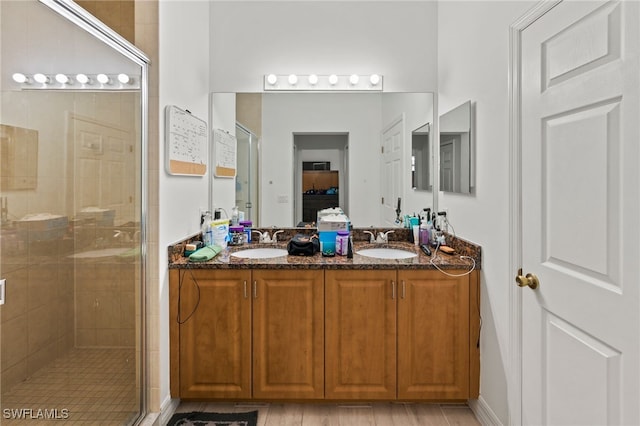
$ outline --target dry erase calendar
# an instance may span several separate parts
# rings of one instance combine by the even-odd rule
[[[213,129],[214,160],[215,164],[214,173],[216,177],[223,177],[232,178],[236,176],[237,152],[237,140],[235,136],[221,129]]]
[[[172,105],[168,105],[165,112],[166,126],[165,134],[166,150],[166,168],[168,173],[175,175],[188,175],[201,176],[205,175],[207,170],[208,142],[208,134],[207,123],[189,112]]]

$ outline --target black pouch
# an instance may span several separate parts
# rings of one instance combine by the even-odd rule
[[[315,235],[296,234],[288,243],[287,248],[289,255],[312,256],[319,251],[320,247],[318,236],[314,234]]]

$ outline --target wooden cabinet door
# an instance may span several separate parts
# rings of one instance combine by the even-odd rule
[[[396,290],[396,270],[327,270],[325,274],[325,324],[326,330],[325,363],[325,398],[330,399],[342,399],[387,400],[396,398]]]
[[[254,287],[253,302],[253,397],[275,399],[320,399],[324,397],[324,272],[320,270],[253,270]]]
[[[251,271],[216,270],[212,269],[204,270],[183,269],[178,271],[178,313],[171,321],[179,321],[179,364],[180,398],[249,398],[251,394],[251,303],[249,292]]]
[[[470,361],[469,340],[469,276],[457,277],[450,277],[438,271],[402,271],[398,272],[399,289],[398,310],[398,399],[469,399],[469,365]],[[452,275],[462,271],[451,271]]]

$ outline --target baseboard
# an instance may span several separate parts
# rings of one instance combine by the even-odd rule
[[[169,396],[163,401],[160,407],[161,411],[156,423],[156,425],[160,426],[167,425],[169,421],[175,412],[178,407],[180,403],[180,399],[177,398],[173,399]]]
[[[469,406],[480,423],[484,426],[503,426],[501,421],[484,399],[480,396],[477,400],[469,400],[468,403]]]

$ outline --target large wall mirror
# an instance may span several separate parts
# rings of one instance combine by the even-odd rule
[[[440,191],[447,192],[470,194],[474,188],[474,153],[472,125],[472,101],[468,101],[441,115],[439,121],[440,144],[439,148],[440,152],[439,169]]]
[[[412,174],[412,131],[434,121],[433,93],[308,93],[266,93],[215,93],[211,98],[213,115],[212,128],[221,128],[233,132],[237,123],[252,134],[258,142],[257,150],[244,150],[239,146],[237,151],[257,156],[256,161],[245,161],[238,157],[238,179],[236,183],[236,202],[243,211],[242,196],[251,185],[255,198],[251,205],[253,226],[297,226],[315,216],[313,209],[334,206],[343,207],[355,227],[386,226],[394,221],[398,198],[402,199],[402,213],[411,214],[434,206],[433,192],[411,190]],[[420,174],[431,173],[432,166],[422,163]],[[431,148],[424,147],[425,159],[430,158]],[[244,164],[253,169],[248,172],[241,170]],[[224,123],[214,117],[227,117]],[[246,176],[258,176],[253,181]],[[228,117],[234,117],[233,123]]]

